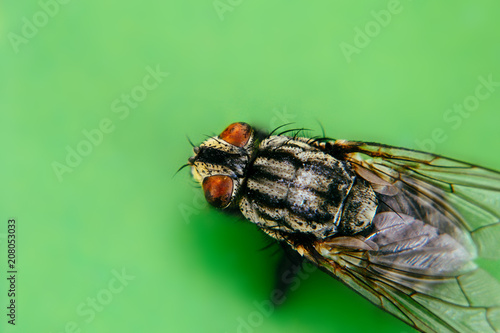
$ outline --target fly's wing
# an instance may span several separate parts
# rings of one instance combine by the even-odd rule
[[[359,176],[371,184],[379,200],[379,208],[374,218],[370,231],[354,237],[336,237],[316,242],[312,251],[306,251],[305,256],[338,278],[372,302],[420,331],[429,332],[500,332],[500,283],[473,263],[475,257],[500,258],[500,173],[436,155],[383,145],[344,141],[318,145],[323,149],[351,162]]]
[[[356,166],[359,174],[373,184],[376,191],[382,193],[400,188],[419,197],[423,205],[417,206],[417,210],[423,207],[426,212],[439,212],[447,216],[453,224],[454,228],[463,232],[465,236],[471,237],[480,257],[495,259],[500,258],[500,173],[492,170],[433,154],[384,145],[344,141],[336,141],[335,144],[347,150],[346,159]],[[429,221],[423,221],[441,227],[439,219],[435,222],[435,216],[427,216]],[[366,161],[362,155],[372,158]],[[380,178],[384,183],[377,184]]]

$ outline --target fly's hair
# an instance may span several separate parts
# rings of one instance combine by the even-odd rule
[[[189,137],[189,136],[186,135],[186,138],[191,146],[192,146],[194,149],[195,145],[191,140]]]

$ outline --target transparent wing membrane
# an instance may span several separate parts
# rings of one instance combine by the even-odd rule
[[[356,166],[357,174],[371,183],[381,202],[369,233],[350,237],[335,237],[315,242],[314,251],[306,252],[307,257],[375,304],[422,332],[500,332],[500,283],[473,262],[476,257],[499,259],[500,255],[500,173],[473,165],[431,154],[382,145],[343,141],[338,141],[333,144],[337,152],[344,151],[346,159]]]
[[[403,182],[411,187],[411,182],[415,183],[413,189],[437,203],[441,202],[441,209],[459,217],[459,226],[469,232],[475,243],[481,257],[496,259],[500,257],[500,173],[470,164],[442,157],[437,155],[388,146],[373,144],[362,144],[355,142],[343,142],[342,145],[355,147],[358,153],[371,157],[371,160],[365,160],[357,154],[350,154],[348,158],[351,162],[369,170],[391,183]]]

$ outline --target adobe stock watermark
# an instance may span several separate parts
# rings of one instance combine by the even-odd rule
[[[370,12],[372,19],[365,23],[363,27],[355,26],[354,29],[353,43],[349,43],[342,41],[339,46],[348,64],[352,62],[352,56],[355,54],[360,54],[362,50],[366,48],[381,32],[385,28],[392,22],[394,16],[401,13],[403,10],[403,6],[399,0],[389,0],[387,4],[387,8],[376,11],[375,9]]]
[[[81,132],[82,139],[72,146],[68,144],[65,148],[66,152],[65,160],[61,162],[55,160],[50,164],[59,182],[63,182],[63,177],[66,173],[70,173],[81,164],[85,157],[87,157],[93,152],[94,148],[99,146],[103,142],[104,138],[116,129],[116,121],[109,117],[105,117],[101,119],[96,127],[91,129],[83,129]],[[111,103],[110,108],[112,113],[121,121],[125,120],[130,114],[131,110],[135,109],[147,98],[148,94],[159,87],[159,86],[170,73],[161,71],[158,64],[155,69],[150,66],[145,67],[146,72],[140,84],[133,87],[127,93],[123,93]]]
[[[178,208],[181,215],[185,223],[188,224],[191,222],[191,218],[193,215],[197,215],[208,207],[208,204],[204,196],[203,192],[201,188],[193,188],[193,192],[192,201],[190,205],[183,203],[179,203]]]
[[[437,144],[444,143],[449,137],[446,128],[454,130],[457,130],[461,127],[464,120],[469,118],[480,106],[482,102],[491,97],[491,96],[500,86],[500,81],[493,81],[493,75],[489,74],[485,79],[484,75],[477,78],[479,82],[476,86],[473,93],[465,97],[462,102],[453,104],[453,106],[445,110],[442,118],[447,127],[437,127],[432,130],[429,137],[421,140],[417,139],[415,141],[416,146],[421,150],[429,152],[435,152]]]
[[[278,127],[287,124],[291,123],[296,118],[296,114],[289,112],[287,106],[283,106],[280,111],[280,109],[276,107],[272,111],[272,116],[270,120],[270,129],[273,130]]]
[[[111,270],[112,277],[103,288],[99,290],[94,294],[86,298],[85,300],[78,304],[75,311],[78,318],[77,319],[66,322],[61,329],[51,333],[81,333],[96,317],[100,313],[109,306],[118,294],[122,293],[124,289],[128,286],[130,281],[133,281],[136,277],[127,273],[124,267],[119,271],[115,269]]]
[[[67,4],[72,0],[40,0],[38,3],[40,9],[29,17],[23,16],[21,20],[22,23],[18,33],[10,31],[7,35],[7,37],[16,55],[20,50],[21,45],[28,44],[30,40],[37,36],[40,30],[44,28],[49,22],[53,18],[59,13],[61,6]]]
[[[214,9],[218,16],[221,21],[224,21],[226,13],[229,12],[233,12],[235,8],[239,7],[244,1],[245,0],[216,0],[212,3]]]
[[[254,301],[253,304],[255,310],[251,312],[246,316],[238,316],[236,320],[237,322],[236,333],[253,333],[257,328],[263,324],[265,319],[270,317],[274,313],[276,306],[281,304],[286,301],[287,296],[281,289],[275,288],[270,294],[270,298],[262,301]],[[304,281],[309,278],[312,273],[318,270],[316,266],[309,262],[305,262],[302,266],[294,266],[283,273],[280,278],[282,282],[290,286],[288,294],[297,290]]]

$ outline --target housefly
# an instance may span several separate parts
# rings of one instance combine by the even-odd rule
[[[265,133],[241,122],[231,124],[219,135],[208,139],[193,149],[195,154],[188,161],[193,176],[201,185],[207,201],[218,209],[236,210],[274,239],[339,280],[379,307],[421,332],[500,332],[500,284],[473,261],[477,258],[499,259],[500,255],[500,173],[467,163],[429,153],[375,143],[301,137],[298,132],[292,136],[285,135],[290,131]]]

